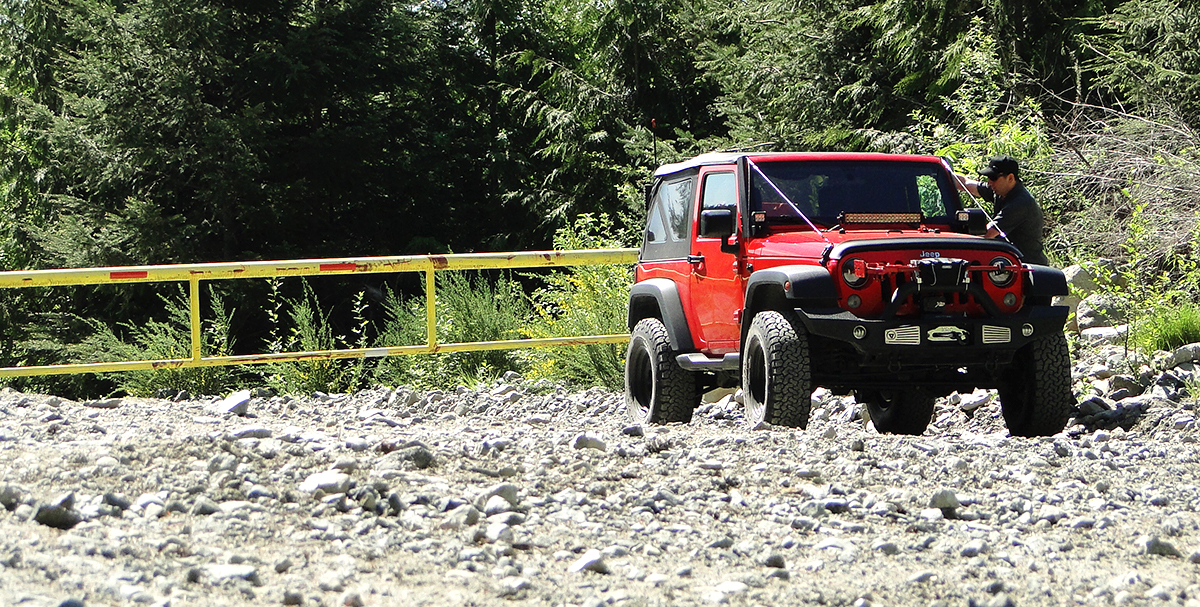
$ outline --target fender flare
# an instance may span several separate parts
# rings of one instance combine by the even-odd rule
[[[757,311],[763,308],[762,304],[771,292],[783,295],[785,299],[800,302],[805,306],[826,308],[837,306],[838,293],[832,277],[824,267],[813,265],[787,265],[760,270],[753,273],[747,282],[745,308],[749,310]]]
[[[639,320],[650,317],[656,317],[664,322],[672,348],[677,352],[690,352],[695,349],[677,285],[671,280],[663,278],[654,278],[634,284],[631,288],[627,316],[627,325],[631,332]]]
[[[1069,288],[1063,271],[1055,267],[1033,264],[1026,264],[1030,271],[1026,276],[1026,295],[1030,297],[1041,297],[1048,298],[1054,296],[1064,296],[1069,294]]]
[[[765,309],[794,309],[802,307],[824,309],[837,308],[838,294],[833,278],[826,268],[816,265],[786,265],[755,271],[747,281],[741,333],[743,343],[754,314]]]

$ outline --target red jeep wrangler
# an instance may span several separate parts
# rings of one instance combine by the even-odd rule
[[[627,409],[636,423],[687,422],[708,389],[742,385],[747,421],[803,428],[807,426],[814,387],[823,386],[838,394],[854,394],[880,432],[921,434],[929,423],[937,395],[997,387],[1006,424],[1014,436],[1052,435],[1062,430],[1075,405],[1071,387],[1069,350],[1063,330],[1069,308],[1051,305],[1051,297],[1069,292],[1061,270],[1022,263],[1018,249],[1003,241],[981,238],[987,219],[982,210],[962,207],[949,164],[938,157],[849,153],[713,153],[658,168],[647,191],[647,224],[627,311],[631,335],[625,371]]]

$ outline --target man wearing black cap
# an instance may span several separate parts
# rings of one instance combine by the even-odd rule
[[[979,172],[983,178],[979,181],[968,179],[961,175],[956,175],[960,189],[965,189],[992,203],[994,207],[994,220],[988,225],[987,238],[995,238],[1002,235],[1022,253],[1024,262],[1045,265],[1050,265],[1043,251],[1042,235],[1044,223],[1042,211],[1019,177],[1018,162],[1010,156],[1002,155],[992,158],[986,167]]]

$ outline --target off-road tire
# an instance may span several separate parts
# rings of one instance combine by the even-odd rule
[[[676,352],[671,347],[666,327],[662,321],[656,318],[647,318],[639,321],[633,330],[626,357],[625,380],[625,403],[631,422],[638,424],[660,424],[672,422],[689,422],[699,399],[695,374],[680,367],[675,360]]]
[[[811,395],[813,390],[807,332],[794,316],[776,311],[763,311],[755,315],[748,332],[742,357],[742,380],[745,414],[751,428],[764,421],[773,425],[802,428],[807,427],[811,406]]]
[[[1011,365],[1003,374],[998,390],[1003,415],[1012,436],[1050,436],[1063,430],[1075,406],[1075,401],[1071,388],[1070,354],[1066,336],[1060,332],[1037,339],[1018,350]]]
[[[914,389],[881,391],[877,390],[866,390],[855,394],[856,401],[866,407],[870,420],[878,432],[891,434],[922,435],[931,420],[934,409],[935,399],[926,390],[919,388]]]

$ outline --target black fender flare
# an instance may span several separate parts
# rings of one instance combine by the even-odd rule
[[[664,322],[672,348],[677,352],[692,352],[695,348],[676,283],[666,278],[653,278],[634,284],[631,288],[627,316],[627,322],[630,332],[643,318],[656,317]]]
[[[1063,271],[1055,267],[1033,264],[1026,264],[1030,271],[1025,278],[1026,296],[1033,297],[1049,298],[1053,296],[1064,296],[1069,294],[1069,288]]]
[[[794,309],[803,307],[824,309],[837,308],[838,295],[834,279],[825,267],[817,265],[786,265],[755,271],[747,281],[741,331],[743,344],[754,314],[765,309]]]

